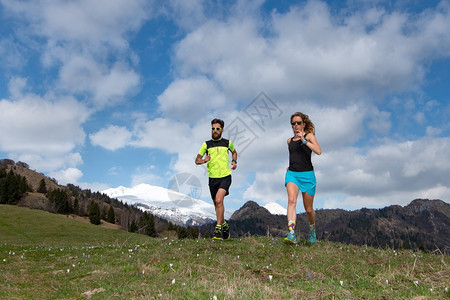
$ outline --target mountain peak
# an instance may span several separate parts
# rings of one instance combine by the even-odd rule
[[[142,210],[147,211],[157,216],[165,219],[177,225],[200,225],[213,222],[216,218],[214,206],[212,204],[169,189],[144,183],[142,183],[129,188],[121,186],[115,188],[110,188],[101,192],[111,197],[119,199],[124,202],[137,207]],[[229,214],[224,217],[229,217]]]
[[[231,217],[231,220],[243,220],[249,218],[249,217],[266,218],[271,216],[271,214],[269,210],[263,207],[262,207],[255,202],[253,201],[247,201],[242,207],[234,212]]]

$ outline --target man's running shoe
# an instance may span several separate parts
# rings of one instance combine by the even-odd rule
[[[289,232],[284,239],[284,243],[289,244],[296,244],[297,242],[296,236],[293,232]]]
[[[316,241],[316,230],[315,225],[310,225],[310,231],[308,236],[308,240],[310,244],[314,244]]]
[[[213,236],[213,238],[211,239],[216,240],[222,240],[222,227],[220,225],[216,225]]]
[[[224,240],[228,240],[230,237],[229,228],[230,228],[228,223],[226,222],[225,221],[222,225],[222,237]]]

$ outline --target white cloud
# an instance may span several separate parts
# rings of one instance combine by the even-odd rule
[[[279,203],[283,203],[283,201],[287,201],[287,195],[286,190],[284,184],[284,176],[286,172],[286,168],[279,168],[277,169],[271,171],[273,172],[260,172],[256,173],[255,183],[248,188],[243,195],[244,199],[248,199],[259,200],[259,202],[264,204],[277,201],[282,201]]]
[[[137,123],[134,132],[133,141],[129,144],[138,147],[144,147],[161,149],[170,153],[176,153],[184,150],[185,145],[189,144],[190,140],[189,126],[183,122],[168,120],[170,119],[156,118],[158,119],[151,120],[147,122]]]
[[[101,0],[95,1],[83,0],[75,2],[59,1],[25,1],[19,2],[6,0],[1,2],[5,8],[30,22],[30,27],[33,29],[32,34],[50,37],[55,40],[67,41],[74,40],[79,40],[88,42],[94,44],[107,42],[110,46],[121,47],[128,42],[124,38],[129,31],[138,29],[148,17],[150,12],[146,1],[140,0],[131,1],[123,0],[110,1],[108,0]]]
[[[55,89],[61,92],[70,92],[87,99],[90,104],[97,109],[122,101],[136,91],[140,82],[139,75],[129,66],[136,63],[136,56],[129,47],[127,38],[130,33],[140,28],[151,13],[145,1],[82,1],[74,2],[61,1],[43,2],[36,2],[30,1],[23,3],[4,1],[3,5],[10,11],[20,15],[21,19],[29,22],[28,26],[20,27],[19,30],[24,39],[35,41],[36,37],[43,38],[46,46],[39,45],[37,50],[41,53],[41,62],[47,70],[47,74],[52,75],[53,67],[58,68],[59,80],[48,89]],[[53,81],[50,77],[46,79]]]
[[[41,154],[24,152],[25,153],[14,153],[10,153],[9,157],[13,159],[13,160],[27,162],[30,166],[30,168],[34,169],[39,172],[56,172],[56,170],[61,170],[68,167],[78,166],[82,164],[83,160],[79,152],[62,153],[59,155],[52,154],[52,155],[44,154],[46,153]],[[58,180],[60,178],[55,178]]]
[[[391,113],[386,111],[379,111],[376,107],[372,107],[370,110],[369,118],[370,118],[368,127],[378,135],[384,136],[388,134],[391,128],[392,124],[390,119],[391,115]]]
[[[9,153],[11,157],[25,161],[31,166],[42,171],[52,170],[58,168],[78,165],[82,160],[76,148],[84,145],[85,134],[82,125],[90,115],[85,106],[70,98],[53,99],[50,94],[46,99],[33,94],[23,94],[22,90],[26,88],[26,81],[21,79],[11,80],[10,87],[13,95],[16,99],[10,100],[6,99],[0,100],[0,145],[0,150]]]
[[[94,192],[97,191],[103,191],[112,187],[108,185],[108,184],[96,182],[78,182],[78,186],[83,189],[89,189]]]
[[[3,151],[10,152],[23,152],[57,154],[72,151],[76,146],[84,143],[85,134],[81,126],[88,114],[84,107],[75,101],[69,99],[55,102],[33,97],[27,97],[18,101],[0,100],[0,117],[2,121],[0,124],[0,147]]]
[[[159,107],[165,116],[171,119],[182,119],[183,121],[191,123],[197,120],[202,116],[216,110],[224,109],[226,105],[230,106],[229,109],[231,109],[232,104],[223,96],[213,82],[204,77],[192,77],[194,78],[176,80],[158,97]]]
[[[111,105],[121,100],[136,89],[139,83],[139,75],[123,63],[117,63],[109,68],[88,57],[72,57],[66,61],[65,65],[61,67],[60,76],[61,87],[75,94],[83,94],[87,93],[92,96],[93,103],[100,108],[107,105]]]
[[[273,12],[270,23],[263,23],[269,27],[261,28],[260,20],[253,14],[243,20],[231,17],[225,21],[209,21],[190,33],[177,45],[175,58],[177,74],[181,78],[204,75],[220,87],[220,91],[228,96],[231,103],[236,102],[235,96],[249,98],[263,90],[273,95],[294,95],[298,97],[315,98],[325,103],[346,102],[351,103],[361,97],[369,96],[368,100],[380,97],[391,93],[417,89],[417,84],[423,83],[425,69],[423,64],[424,60],[449,56],[447,51],[430,51],[429,44],[433,44],[433,49],[450,49],[450,35],[444,26],[450,26],[449,10],[443,9],[433,14],[424,14],[417,18],[406,14],[401,14],[372,9],[351,14],[339,21],[331,15],[328,7],[322,2],[310,1],[303,6],[292,6],[290,12],[283,14]],[[367,22],[366,16],[371,16]]]
[[[131,186],[134,186],[143,183],[150,183],[153,185],[163,185],[163,184],[165,180],[160,175],[156,174],[155,175],[155,170],[150,166],[148,167],[142,167],[138,168],[132,176],[131,181]]]
[[[111,125],[106,128],[100,130],[95,133],[89,135],[92,144],[96,146],[100,146],[104,148],[113,151],[124,147],[131,141],[132,134],[127,128]]]
[[[79,169],[75,168],[68,168],[66,169],[48,173],[50,177],[52,177],[56,178],[59,184],[61,184],[65,185],[69,183],[73,184],[77,184],[78,180],[83,176],[83,174]]]
[[[432,139],[425,138],[415,141],[410,141],[397,143],[391,140],[381,145],[374,145],[365,153],[353,148],[349,148],[322,155],[316,164],[321,190],[326,194],[332,193],[338,190],[350,197],[367,197],[374,200],[387,197],[395,192],[412,195],[416,194],[415,198],[420,197],[424,194],[423,191],[434,190],[439,186],[450,186],[450,180],[447,175],[450,171],[450,159],[447,152],[450,142],[449,138],[438,138]],[[389,202],[407,201],[396,196],[396,199],[388,199]],[[444,194],[440,194],[441,199],[449,198]]]

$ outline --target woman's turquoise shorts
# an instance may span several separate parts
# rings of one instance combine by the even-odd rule
[[[288,170],[286,173],[285,178],[285,186],[286,186],[288,182],[292,182],[297,185],[301,192],[306,192],[310,195],[313,196],[315,195],[316,187],[316,179],[314,171],[310,171],[298,172]]]

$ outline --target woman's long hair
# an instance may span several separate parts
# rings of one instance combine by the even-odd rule
[[[309,118],[309,116],[300,112],[297,112],[293,114],[290,119],[291,122],[291,124],[294,117],[297,116],[301,117],[301,118],[305,125],[304,130],[306,134],[311,133],[313,133],[315,136],[315,127],[314,125]]]

